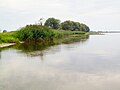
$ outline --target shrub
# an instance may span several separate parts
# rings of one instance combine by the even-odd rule
[[[52,39],[54,36],[54,34],[52,30],[51,29],[44,26],[38,25],[27,25],[27,26],[20,29],[17,33],[18,38],[23,41],[27,41],[32,40],[34,41],[39,40]]]

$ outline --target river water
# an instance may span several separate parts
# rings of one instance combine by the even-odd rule
[[[20,45],[3,49],[1,49],[0,56],[0,90],[120,90],[120,34],[107,34],[105,35],[91,35],[87,40],[74,42],[72,43],[66,43],[68,44],[63,43],[58,45],[49,44],[45,45],[38,45],[34,46],[30,45]]]

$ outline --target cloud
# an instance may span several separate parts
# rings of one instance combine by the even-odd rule
[[[46,0],[1,0],[0,3],[0,18],[1,16],[0,25],[1,23],[0,27],[8,29],[16,28],[17,29],[16,27],[22,26],[29,23],[33,23],[39,19],[41,17],[45,18],[52,17],[58,18],[62,20],[63,21],[69,19],[82,22],[88,24],[92,29],[105,28],[104,24],[102,24],[104,22],[100,19],[102,18],[106,19],[106,23],[105,23],[109,29],[113,29],[115,24],[112,23],[112,21],[116,21],[118,23],[120,22],[119,17],[120,19],[120,9],[119,11],[120,5],[119,7],[120,1],[118,0],[114,1],[110,0],[73,0],[50,0],[52,1]],[[110,28],[109,20],[111,18],[111,26]],[[120,29],[119,25],[116,26],[119,26],[115,29]],[[101,24],[101,26],[100,28],[97,24]],[[93,21],[95,22],[93,25]],[[7,24],[9,25],[4,25]],[[8,22],[8,18],[9,20]],[[17,26],[16,24],[17,22]],[[11,28],[10,26],[11,24]],[[17,21],[14,21],[15,20]],[[5,22],[2,22],[3,21]],[[14,22],[16,23],[13,23]]]
[[[64,4],[59,1],[61,0],[51,0],[50,2],[47,0],[11,0],[13,1],[7,0],[3,0],[0,4],[0,6],[7,8],[13,9],[16,10],[23,10],[38,9],[43,10],[47,8],[48,9],[49,8],[50,9],[54,7],[59,8],[61,6],[63,6],[63,8],[65,7],[61,4]]]

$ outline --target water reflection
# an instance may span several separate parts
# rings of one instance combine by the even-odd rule
[[[67,87],[60,90],[68,90],[66,89],[68,88],[70,90],[67,83],[70,81],[68,80],[77,80],[77,77],[74,78],[74,75],[78,75],[76,76],[80,75],[76,73],[71,74],[70,72],[65,72],[70,69],[66,69],[64,66],[67,60],[67,56],[65,53],[73,48],[79,47],[77,46],[80,44],[85,43],[88,39],[89,37],[82,38],[80,37],[70,37],[68,38],[56,40],[54,42],[48,43],[33,43],[25,44],[27,43],[20,44],[7,48],[2,48],[1,51],[0,72],[1,70],[0,77],[0,90],[59,90],[60,87],[64,86]],[[42,60],[44,60],[44,63],[41,63]],[[59,67],[63,67],[64,68],[59,68]],[[47,57],[44,56],[48,55],[47,56]],[[71,78],[72,76],[73,78],[73,79]],[[65,85],[62,84],[64,83]],[[58,53],[59,51],[59,55]],[[26,56],[27,54],[27,58]]]
[[[28,55],[27,56],[35,57],[36,56],[40,56],[41,58],[42,60],[43,58],[43,56],[47,54],[45,53],[51,52],[49,53],[54,53],[60,51],[61,48],[60,47],[56,47],[58,48],[56,49],[55,45],[66,44],[68,44],[66,48],[64,49],[70,49],[72,45],[73,48],[76,42],[77,43],[83,43],[89,39],[89,36],[85,36],[85,37],[80,38],[82,37],[70,37],[62,39],[58,39],[51,42],[39,43],[31,43],[27,44],[29,43],[18,44],[12,47],[13,48],[17,49],[17,51],[18,49],[20,53],[24,53]],[[52,47],[53,46],[55,47]]]
[[[62,43],[61,44],[56,41],[54,43],[50,44],[45,43],[44,46],[34,44],[30,46],[28,45],[19,45],[1,50],[0,71],[0,90],[120,90],[120,85],[119,87],[120,79],[120,46],[119,48],[120,42],[120,34],[118,35],[112,35],[92,36],[86,40],[79,40],[73,43],[66,44]],[[69,41],[69,39],[64,39],[67,41]],[[62,42],[64,40],[59,40]],[[45,61],[40,61],[43,60]]]

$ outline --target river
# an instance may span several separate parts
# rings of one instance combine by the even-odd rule
[[[62,43],[57,45],[49,44],[41,46],[42,45],[31,46],[33,45],[20,45],[3,49],[0,52],[0,90],[120,90],[120,38],[120,34],[107,34],[105,35],[92,35],[86,40],[78,41],[71,43]]]

